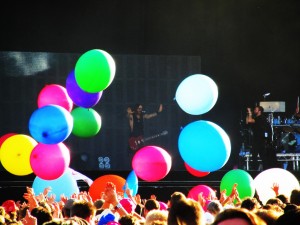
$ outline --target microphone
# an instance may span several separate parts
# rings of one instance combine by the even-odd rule
[[[263,96],[264,98],[270,95],[270,93],[267,93],[263,94]]]

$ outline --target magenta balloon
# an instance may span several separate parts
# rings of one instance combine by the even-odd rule
[[[159,200],[160,210],[167,210],[168,209],[168,205],[164,202],[160,201]]]
[[[70,151],[62,142],[57,144],[48,144],[38,143],[34,148],[31,153],[30,158],[30,164],[34,173],[40,178],[46,180],[53,180],[58,178],[63,175],[69,166],[70,162]]]
[[[68,93],[74,104],[75,104],[78,106],[85,108],[90,108],[96,105],[99,101],[102,95],[103,91],[102,91],[95,93],[89,93],[81,89],[78,85],[75,78],[74,70],[71,72],[70,72],[67,78],[66,83],[66,88]]]
[[[191,198],[197,201],[198,201],[198,195],[202,192],[203,197],[206,199],[210,197],[216,197],[216,194],[214,190],[208,186],[206,185],[198,185],[194,187],[189,191],[188,196],[188,198]]]
[[[161,148],[156,146],[145,146],[136,152],[132,160],[132,165],[133,169],[138,177],[146,181],[156,181],[164,178],[169,172],[171,168],[171,157],[168,152]]]
[[[73,107],[73,103],[67,92],[66,88],[60,85],[56,84],[49,84],[51,85],[46,85],[40,92],[38,96],[38,108],[40,108],[44,106],[52,104],[52,105],[56,105],[60,106],[64,108],[68,111],[71,112],[71,111]]]

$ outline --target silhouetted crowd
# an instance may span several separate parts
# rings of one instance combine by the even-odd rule
[[[204,197],[203,193],[199,193],[197,200],[187,197],[183,192],[174,192],[170,197],[168,202],[162,202],[153,194],[147,199],[142,199],[139,193],[132,197],[132,191],[128,188],[122,193],[118,193],[114,184],[108,181],[105,190],[99,194],[99,198],[93,200],[88,192],[81,192],[68,197],[64,196],[60,196],[60,201],[55,201],[55,196],[50,194],[51,187],[46,188],[43,193],[35,194],[32,187],[27,187],[23,197],[23,201],[6,200],[0,207],[0,225],[106,225],[142,225],[140,224],[149,225],[296,225],[300,225],[300,190],[296,189],[292,190],[289,196],[283,194],[279,194],[280,188],[277,184],[269,189],[274,192],[274,197],[267,200],[265,204],[262,203],[257,195],[240,200],[237,185],[233,185],[232,190],[225,190],[221,192],[219,197]]]

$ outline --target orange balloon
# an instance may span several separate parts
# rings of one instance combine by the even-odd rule
[[[93,200],[94,201],[98,199],[100,199],[102,193],[104,192],[106,185],[107,182],[111,182],[115,184],[117,193],[122,193],[124,192],[123,188],[126,182],[126,180],[122,177],[117,175],[109,174],[108,175],[104,175],[99,177],[95,180],[94,181],[89,188],[89,193]]]

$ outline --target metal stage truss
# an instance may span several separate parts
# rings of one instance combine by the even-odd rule
[[[283,162],[289,163],[287,162],[292,162],[292,167],[294,171],[298,171],[299,169],[300,153],[277,153],[277,161],[285,163]],[[248,170],[250,169],[250,162],[252,161],[252,157],[251,153],[247,153],[243,156],[245,163],[245,169]],[[261,160],[258,156],[258,161],[262,161]]]

